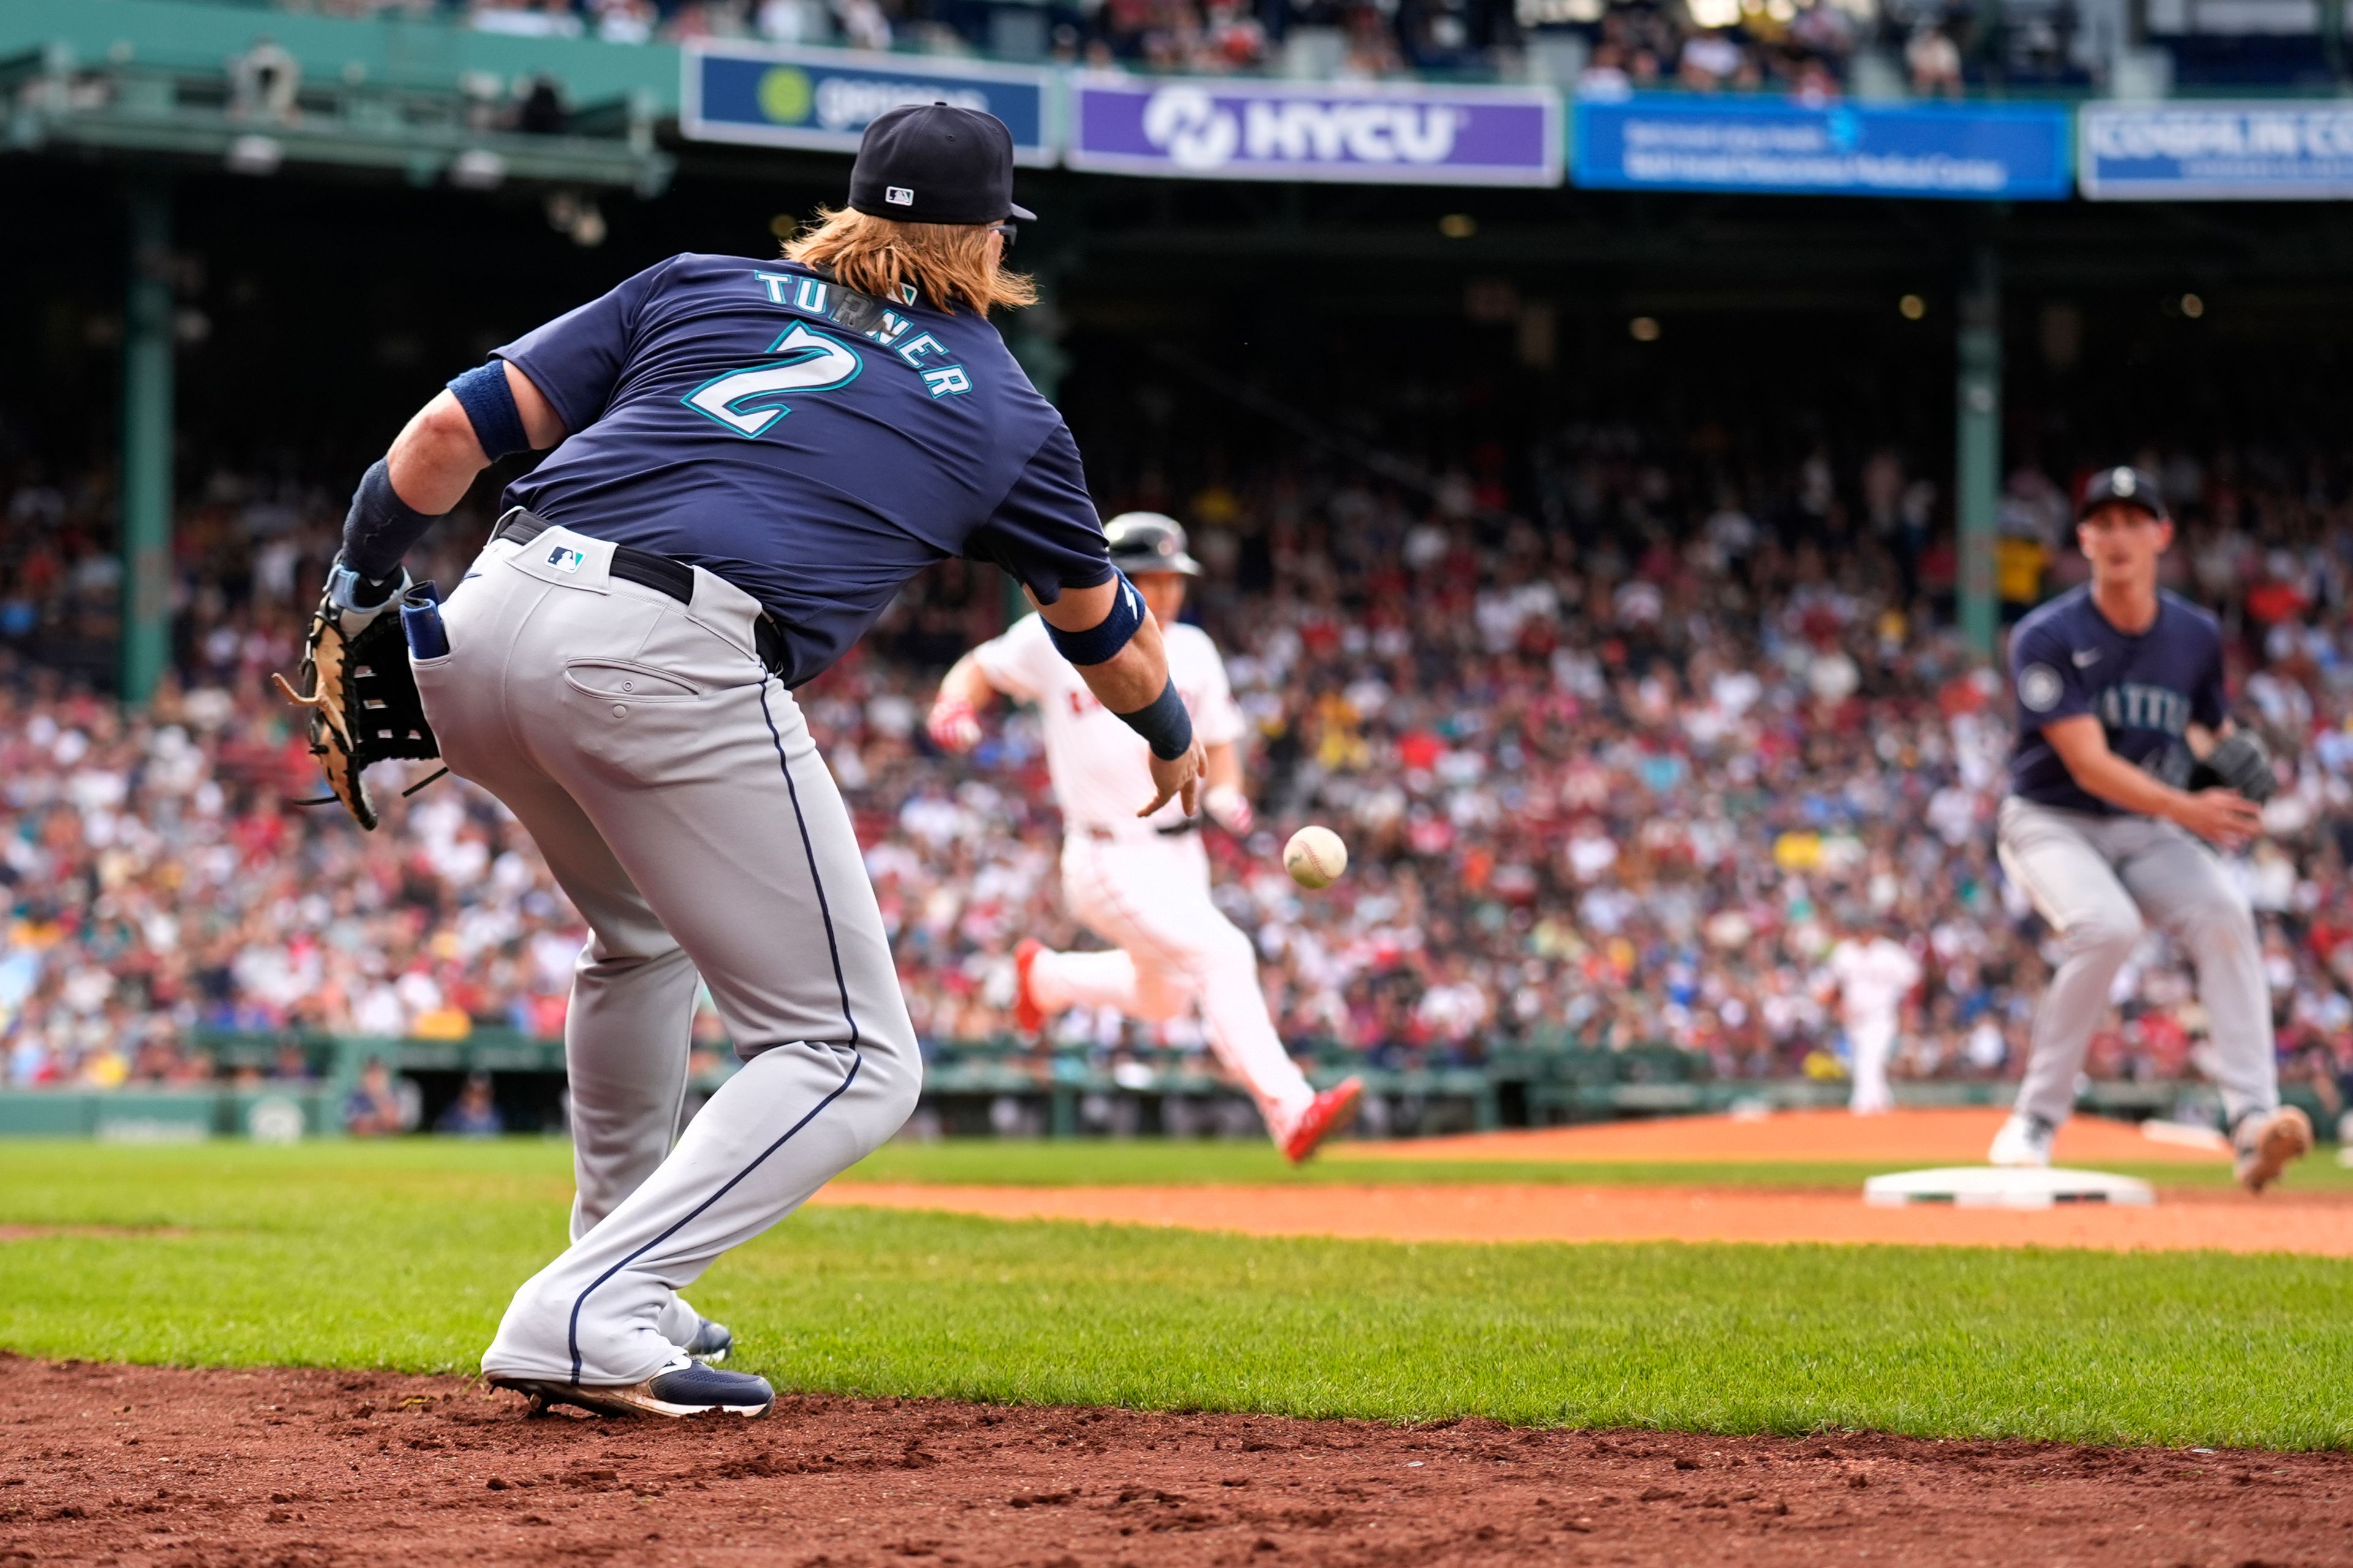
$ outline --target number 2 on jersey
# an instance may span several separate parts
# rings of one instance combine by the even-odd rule
[[[756,438],[791,411],[780,399],[784,395],[835,390],[856,379],[863,364],[859,355],[846,344],[797,322],[772,345],[769,353],[788,357],[725,373],[700,385],[681,400],[688,406],[744,438]]]

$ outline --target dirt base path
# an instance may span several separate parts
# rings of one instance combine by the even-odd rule
[[[1842,1110],[1800,1110],[1754,1117],[1722,1115],[1633,1120],[1586,1125],[1398,1141],[1344,1142],[1330,1145],[1321,1158],[1335,1161],[1718,1162],[1726,1163],[1886,1162],[1890,1169],[1982,1163],[1992,1138],[2008,1114],[2003,1109],[1902,1109],[1885,1115],[1857,1117]],[[2148,1137],[2137,1124],[2079,1115],[2059,1131],[2053,1156],[2061,1165],[2168,1163],[2228,1163],[2225,1146],[2194,1147]]]
[[[997,1218],[1117,1222],[1271,1236],[1324,1236],[1408,1241],[1694,1241],[1899,1243],[1911,1245],[2069,1247],[2113,1250],[2221,1250],[2353,1257],[2353,1194],[2275,1194],[2258,1199],[2235,1190],[2165,1194],[2151,1207],[2063,1206],[2035,1213],[1922,1206],[1894,1209],[1867,1206],[1857,1191],[1841,1193],[1512,1184],[1410,1186],[1025,1188],[863,1183],[829,1185],[811,1201],[822,1205],[955,1212]]]
[[[542,1564],[686,1563],[819,1568],[1264,1564],[1740,1563],[1934,1561],[1941,1564],[2322,1564],[2353,1557],[2353,1461],[2343,1456],[2084,1448],[2014,1442],[1935,1442],[1866,1435],[1791,1439],[1515,1430],[1480,1421],[1424,1429],[1272,1418],[816,1398],[787,1400],[768,1421],[626,1422],[523,1416],[522,1400],[455,1379],[318,1372],[199,1372],[0,1360],[0,1561],[194,1568],[313,1568],[391,1562]]]

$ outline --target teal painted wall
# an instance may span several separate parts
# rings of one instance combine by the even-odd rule
[[[354,67],[372,81],[448,89],[463,73],[487,70],[507,78],[543,72],[558,79],[574,105],[583,106],[646,91],[664,112],[675,113],[679,90],[679,50],[668,45],[614,45],[590,40],[525,38],[478,32],[438,23],[345,20],[245,5],[195,3],[191,0],[0,0],[0,58],[63,42],[82,60],[96,62],[121,45],[129,47],[133,59],[159,65],[214,68],[265,36],[295,53],[308,76],[333,78]]]

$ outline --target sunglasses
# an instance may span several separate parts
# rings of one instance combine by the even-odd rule
[[[1018,226],[1010,221],[991,225],[989,231],[1002,236],[1003,253],[1009,255],[1014,248],[1018,230]]]

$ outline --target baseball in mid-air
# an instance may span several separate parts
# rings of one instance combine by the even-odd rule
[[[1345,871],[1348,854],[1342,839],[1328,827],[1312,825],[1299,829],[1289,840],[1282,854],[1285,869],[1301,887],[1318,890],[1335,881]]]

